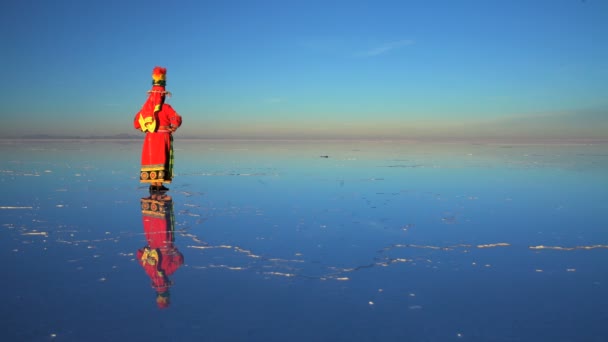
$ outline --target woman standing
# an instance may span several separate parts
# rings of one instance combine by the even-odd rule
[[[134,127],[146,134],[144,140],[141,161],[140,182],[150,184],[150,192],[166,191],[170,190],[164,186],[163,183],[171,183],[173,176],[173,140],[172,133],[176,131],[181,125],[182,119],[169,104],[164,103],[166,97],[172,94],[165,90],[166,80],[166,68],[158,67],[154,67],[152,77],[152,89],[148,92],[149,96],[142,108],[135,116],[134,121]]]

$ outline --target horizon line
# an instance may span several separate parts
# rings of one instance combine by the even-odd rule
[[[269,137],[249,136],[237,137],[231,136],[219,137],[189,136],[177,137],[178,140],[222,141],[257,141],[262,142],[266,141],[305,142],[393,142],[426,143],[498,143],[521,144],[540,144],[544,143],[551,144],[561,143],[572,144],[608,144],[608,138],[604,137],[503,137],[480,136],[460,137],[455,136],[449,137],[420,136],[416,137],[325,137]],[[61,140],[66,141],[88,140],[95,141],[137,141],[143,139],[143,135],[127,134],[118,134],[110,136],[79,136],[41,135],[30,135],[7,137],[0,137],[0,141],[57,141]]]

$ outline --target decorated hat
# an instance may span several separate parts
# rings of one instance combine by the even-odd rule
[[[155,86],[161,86],[164,88],[166,85],[166,68],[162,68],[162,67],[157,66],[153,69],[152,78],[152,85]]]
[[[167,69],[162,67],[157,66],[153,68],[152,77],[152,89],[148,93],[152,95],[156,95],[158,97],[166,95],[170,96],[172,94],[165,90],[166,84],[166,77]]]

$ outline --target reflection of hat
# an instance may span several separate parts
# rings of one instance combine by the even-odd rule
[[[169,307],[170,303],[170,295],[168,291],[164,291],[166,292],[158,293],[156,299],[157,305],[160,309],[164,309]]]

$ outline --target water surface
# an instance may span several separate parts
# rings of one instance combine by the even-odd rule
[[[0,310],[6,341],[208,340],[217,341],[603,341],[608,338],[608,272],[604,262],[608,256],[608,146],[600,144],[447,144],[380,142],[268,142],[176,140],[176,178],[161,205],[167,210],[154,213],[141,207],[150,201],[147,187],[138,183],[140,141],[1,141],[0,183],[5,190],[0,202],[0,253],[4,304]],[[164,303],[158,303],[158,274],[143,266],[141,251],[160,242],[166,253],[162,273]]]

